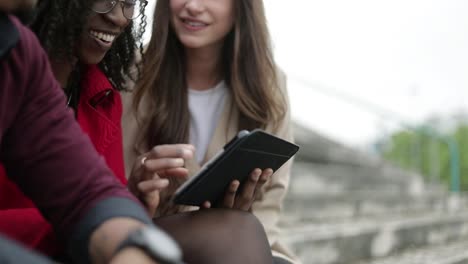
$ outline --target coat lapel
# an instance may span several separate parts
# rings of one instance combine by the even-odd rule
[[[120,121],[122,113],[122,106],[120,94],[112,86],[105,75],[96,65],[92,65],[86,70],[84,78],[82,82],[80,99],[77,111],[77,119],[84,131],[88,134],[96,149],[101,154],[105,152],[110,144],[119,137],[120,125]]]

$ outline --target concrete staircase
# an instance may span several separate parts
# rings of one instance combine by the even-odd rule
[[[301,147],[294,164],[289,192],[284,205],[284,215],[281,221],[284,232],[284,239],[296,252],[305,264],[370,263],[380,264],[389,263],[442,263],[447,264],[468,263],[468,202],[464,196],[450,194],[440,184],[426,184],[420,175],[403,171],[377,158],[368,156],[334,142],[297,125],[295,131],[296,141]]]

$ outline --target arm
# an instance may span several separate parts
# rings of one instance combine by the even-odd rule
[[[162,205],[167,199],[169,194],[173,192],[175,186],[174,182],[188,177],[188,170],[185,168],[188,162],[193,158],[194,152],[194,146],[185,144],[172,144],[156,146],[148,150],[141,142],[142,139],[140,134],[142,130],[141,123],[145,116],[146,102],[144,100],[144,106],[140,105],[140,109],[137,114],[133,108],[133,92],[123,92],[122,97],[123,109],[122,124],[125,166],[126,176],[128,179],[128,189],[135,195],[145,204],[150,215],[154,216],[156,210],[162,201]],[[130,80],[127,88],[132,89],[133,84]],[[169,182],[162,184],[167,178]]]
[[[133,221],[128,222],[127,219],[113,219],[103,224],[103,227],[97,229],[93,234],[91,241],[91,254],[94,263],[107,263],[110,258],[103,254],[107,251],[110,257],[113,253],[116,244],[104,245],[110,242],[122,240],[126,235],[119,237],[115,236],[115,229],[129,226]],[[53,263],[52,261],[36,254],[11,241],[5,240],[0,235],[0,263],[29,263],[40,264]],[[154,263],[153,260],[136,248],[129,248],[118,252],[112,259],[112,263]],[[139,223],[132,223],[135,224],[135,228],[139,227]],[[111,234],[111,238],[107,236]],[[35,209],[29,209],[32,210],[38,211]],[[97,245],[103,245],[103,247]]]
[[[113,256],[118,245],[128,236],[130,232],[145,226],[142,222],[129,218],[119,218],[117,217],[112,219],[107,220],[92,233],[90,240],[89,247],[90,257],[93,261],[93,263],[109,263]],[[116,252],[115,259],[118,259],[127,254],[123,251]],[[136,252],[137,255],[145,255],[140,252]],[[153,263],[153,261],[149,262],[141,262],[144,263]]]
[[[51,72],[47,57],[31,32],[14,20],[21,37],[20,41],[0,63],[0,79],[5,85],[0,91],[0,117],[2,137],[0,148],[0,156],[5,165],[8,175],[37,206],[41,212],[52,224],[62,240],[67,241],[71,254],[78,263],[87,263],[91,259],[96,262],[109,261],[117,243],[131,231],[151,222],[142,208],[110,172],[102,158],[97,154],[88,138],[84,136],[75,120],[71,111],[65,111],[65,99],[62,91]],[[109,242],[100,243],[103,239]]]

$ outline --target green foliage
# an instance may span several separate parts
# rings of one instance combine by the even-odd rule
[[[403,168],[421,173],[430,179],[439,180],[450,186],[450,154],[448,146],[441,138],[432,137],[428,131],[422,128],[414,131],[406,130],[395,132],[387,142],[383,150],[383,154],[384,158]],[[460,187],[462,191],[468,191],[468,125],[462,124],[457,127],[453,132],[448,135],[458,143],[460,172]]]

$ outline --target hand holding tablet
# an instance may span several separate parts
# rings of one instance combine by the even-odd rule
[[[258,180],[260,182],[266,172],[270,174],[277,170],[286,162],[298,151],[299,147],[294,144],[257,129],[250,132],[243,130],[234,138],[216,155],[208,162],[203,167],[200,171],[181,186],[176,192],[174,198],[174,202],[180,204],[200,206],[207,200],[213,205],[225,202],[228,189],[233,181],[238,180],[240,184],[237,189],[241,190],[247,179],[254,173],[254,169],[258,168],[262,170]],[[273,170],[272,172],[268,170],[269,168]]]

